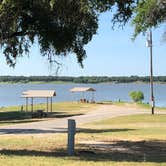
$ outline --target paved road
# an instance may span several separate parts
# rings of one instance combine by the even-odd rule
[[[126,115],[137,114],[150,113],[150,111],[138,109],[138,108],[129,107],[110,105],[99,105],[97,109],[90,112],[84,115],[74,116],[69,118],[53,119],[46,121],[34,122],[30,123],[18,124],[14,125],[2,126],[0,128],[0,135],[9,134],[31,134],[50,133],[66,132],[67,130],[67,123],[68,119],[75,119],[76,121],[77,127],[79,127],[79,126],[90,122],[102,120],[103,119],[116,117]]]

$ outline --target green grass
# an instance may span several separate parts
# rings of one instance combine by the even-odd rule
[[[45,118],[32,118],[32,115],[35,114],[31,112],[31,106],[29,105],[28,107],[29,111],[27,112],[25,112],[25,105],[24,107],[24,111],[20,111],[21,109],[21,107],[20,106],[2,107],[0,109],[0,125],[13,124],[19,123],[34,122],[32,121],[46,120],[49,118],[59,118],[68,117],[76,115],[80,115],[84,114],[89,111],[94,109],[97,105],[95,104],[86,103],[70,102],[63,102],[59,103],[53,103],[53,111],[52,113],[48,113],[48,116]],[[44,110],[46,113],[46,104],[36,104],[38,105],[34,105],[34,111],[32,112],[36,112],[36,110]]]
[[[97,125],[98,126],[102,125],[102,126],[106,124],[107,125],[119,125],[130,124],[145,123],[143,124],[150,123],[154,123],[152,124],[158,123],[156,124],[162,123],[166,123],[166,115],[163,114],[159,115],[149,115],[142,114],[138,115],[133,115],[125,116],[125,119],[124,116],[119,117],[115,118],[108,119],[101,121],[97,122],[93,122],[92,126],[93,125]]]
[[[153,165],[166,165],[166,115],[148,115],[142,114],[144,115],[135,115],[125,116],[114,118],[109,119],[98,122],[91,123],[83,126],[80,130],[80,132],[77,136],[78,149],[85,149],[96,153],[97,154],[96,158],[100,160],[101,156],[102,156],[104,163],[107,164],[107,161],[111,161],[111,165],[128,165],[126,166],[135,165],[148,165],[146,166]]]
[[[89,110],[95,106],[97,105],[95,104],[87,103],[71,102],[60,102],[56,103],[53,103],[53,112],[59,112],[63,111],[71,113],[70,112],[80,111],[78,110],[83,111]],[[19,106],[12,106],[8,107],[2,107],[0,108],[0,112],[4,112],[8,111],[12,112],[13,111],[20,111],[21,109],[21,107]],[[46,104],[42,103],[40,104],[38,104],[34,105],[34,110],[38,109],[42,109],[46,110]],[[29,105],[28,104],[28,109],[31,110],[31,106]],[[25,104],[24,106],[24,112],[25,110]]]
[[[144,109],[151,109],[151,105],[150,105],[146,103],[136,103],[137,106]],[[156,109],[162,111],[166,110],[166,107],[155,107],[155,111]]]
[[[108,135],[112,137],[110,138],[117,139],[121,139],[124,137],[125,139],[134,140],[142,140],[147,139],[151,140],[152,139],[156,140],[158,139],[162,140],[166,140],[166,115],[152,115],[142,114],[140,115],[135,115],[125,116],[114,118],[109,119],[98,122],[95,122],[91,124],[84,125],[85,131],[88,128],[95,130],[101,131],[100,134],[104,135]],[[102,131],[103,129],[103,133]]]
[[[21,166],[25,165],[46,166],[79,166],[141,166],[139,165],[148,166],[166,166],[166,115],[132,115],[130,116],[125,116],[103,120],[102,121],[90,123],[82,126],[79,130],[76,135],[76,155],[72,157],[68,156],[66,151],[67,141],[67,133],[59,134],[43,134],[5,135],[0,136],[0,160],[1,166]]]
[[[128,105],[143,109],[151,109],[151,105],[150,105],[146,103],[136,103],[132,102],[120,101],[113,101],[115,102],[109,101],[104,101],[103,104],[107,103],[108,104],[112,104],[121,106],[125,106]],[[166,107],[155,107],[155,110],[166,111]]]

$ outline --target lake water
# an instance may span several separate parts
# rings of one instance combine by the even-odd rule
[[[55,90],[57,95],[57,96],[53,97],[53,102],[68,101],[75,101],[79,100],[79,98],[83,97],[81,93],[71,93],[69,90],[74,87],[86,86],[95,88],[96,89],[95,96],[95,100],[98,101],[118,101],[119,99],[123,101],[131,101],[130,97],[129,96],[129,92],[134,91],[142,91],[144,94],[145,99],[144,100],[145,103],[149,102],[150,94],[150,88],[149,84],[133,84],[135,83],[127,84],[114,84],[105,83],[101,84],[1,84],[0,87],[0,106],[22,105],[26,104],[25,103],[25,99],[21,97],[22,92],[28,90]],[[158,106],[166,106],[166,84],[155,84],[154,87],[155,104]],[[84,93],[84,97],[90,100],[92,96],[92,92],[86,92],[88,93]],[[34,103],[41,103],[46,102],[46,99],[34,99]]]

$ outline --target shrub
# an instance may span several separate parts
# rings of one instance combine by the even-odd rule
[[[144,96],[143,92],[139,91],[133,91],[129,93],[129,95],[134,102],[142,102],[143,98],[144,100]]]

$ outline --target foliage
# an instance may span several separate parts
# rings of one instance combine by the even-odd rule
[[[142,102],[143,98],[144,100],[144,96],[143,92],[139,91],[133,91],[129,93],[129,95],[132,99],[134,102]]]
[[[113,13],[112,24],[113,28],[115,24],[120,23],[120,25],[124,25],[130,18],[134,18],[132,22],[135,27],[134,38],[141,32],[145,33],[150,27],[156,27],[162,23],[165,23],[166,17],[166,0],[90,0],[34,0],[0,0],[0,46],[6,58],[7,62],[10,66],[14,66],[16,62],[17,57],[19,57],[29,53],[30,49],[33,44],[38,43],[42,55],[47,56],[50,62],[56,62],[55,57],[58,56],[66,56],[70,53],[74,53],[77,57],[78,62],[83,66],[82,62],[86,56],[86,52],[84,46],[90,42],[93,36],[97,33],[98,25],[98,18],[101,13],[108,11]]]
[[[100,13],[107,11],[111,11],[112,7],[116,5],[116,8],[113,19],[113,23],[119,22],[122,23],[126,23],[131,16],[135,4],[134,0],[121,1],[123,0],[34,0],[0,0],[0,45],[7,60],[7,62],[10,66],[14,66],[16,62],[16,58],[23,55],[25,53],[29,53],[31,47],[36,40],[38,42],[40,49],[42,55],[47,55],[50,62],[56,61],[52,58],[56,55],[66,56],[68,53],[72,53],[76,54],[78,61],[81,65],[83,60],[86,56],[86,52],[84,47],[92,38],[96,34],[98,26],[98,17]]]
[[[166,17],[166,0],[140,0],[135,10],[134,9],[135,16],[133,20],[133,24],[135,27],[135,32],[134,37],[136,37],[139,33],[143,32],[143,33],[147,31],[148,29],[152,27],[156,27],[162,23],[165,23]]]
[[[60,76],[28,76],[30,77],[22,76],[0,76],[0,83],[43,83],[41,82],[50,83],[48,82],[57,83],[107,83],[105,82],[114,83],[133,83],[138,82],[149,83],[149,76],[139,77],[141,76],[129,76],[131,77],[123,76],[116,77],[98,76],[86,76],[78,77]],[[166,76],[154,76],[154,82],[161,83],[166,83]]]

